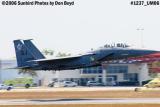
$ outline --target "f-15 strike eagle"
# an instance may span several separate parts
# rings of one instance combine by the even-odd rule
[[[134,49],[122,47],[121,46],[117,47],[107,47],[98,49],[87,53],[82,55],[72,56],[59,58],[49,59],[45,58],[45,57],[32,42],[30,38],[29,40],[14,40],[14,43],[17,61],[17,65],[19,65],[15,68],[20,69],[39,70],[63,70],[76,69],[90,67],[101,66],[101,65],[104,61],[117,60],[123,59],[131,57],[137,57],[152,54],[157,52],[159,51],[152,50],[138,49]]]

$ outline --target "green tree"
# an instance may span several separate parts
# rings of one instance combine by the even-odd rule
[[[46,55],[52,55],[50,56],[54,55],[54,51],[50,49],[43,49],[42,53]]]
[[[157,77],[159,73],[155,72],[155,69],[151,69],[154,68],[160,67],[160,61],[155,61],[148,64],[150,74],[149,75],[153,78]]]
[[[62,57],[71,56],[71,54],[70,53],[58,52],[59,53],[55,56],[58,57]]]
[[[28,69],[20,69],[18,73],[19,74],[27,74],[33,77],[37,76],[37,75],[36,71]]]

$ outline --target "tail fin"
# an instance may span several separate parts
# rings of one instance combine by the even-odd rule
[[[23,40],[25,41],[18,40],[14,40],[14,44],[16,55],[18,67],[31,66],[31,65],[32,64],[27,61],[33,60],[45,58],[40,52],[33,44],[30,40]]]
[[[24,40],[24,43],[27,48],[30,49],[30,50],[32,53],[35,59],[41,59],[46,58],[44,56],[37,48],[31,41],[31,39],[27,40]]]

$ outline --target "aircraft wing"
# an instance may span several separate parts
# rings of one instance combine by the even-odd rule
[[[73,60],[79,58],[81,56],[76,56],[72,57],[63,57],[50,59],[45,59],[33,60],[31,61],[38,62],[54,62],[64,60]]]
[[[27,69],[31,67],[27,66],[24,66],[22,67],[17,67],[5,68],[3,69]]]
[[[85,54],[73,56],[70,56],[57,58],[49,59],[44,59],[32,60],[28,62],[33,62],[31,61],[41,63],[56,62],[67,61],[72,61],[86,55],[91,55],[92,54],[93,55],[95,53],[89,53]]]

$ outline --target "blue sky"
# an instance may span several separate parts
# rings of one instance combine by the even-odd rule
[[[137,48],[141,48],[141,37],[143,34],[143,43],[145,48],[149,49],[153,49],[160,50],[160,16],[159,12],[160,10],[160,6],[134,6],[130,5],[130,0],[75,0],[75,6],[14,6],[0,6],[0,48],[1,50],[0,55],[0,59],[11,58],[15,56],[14,49],[12,41],[16,39],[34,39],[34,42],[41,50],[45,48],[52,49],[56,51],[60,51],[75,54],[84,52],[88,51],[92,48],[96,49],[97,48],[107,43],[122,42],[128,43]],[[143,28],[143,31],[137,31],[136,28]]]

